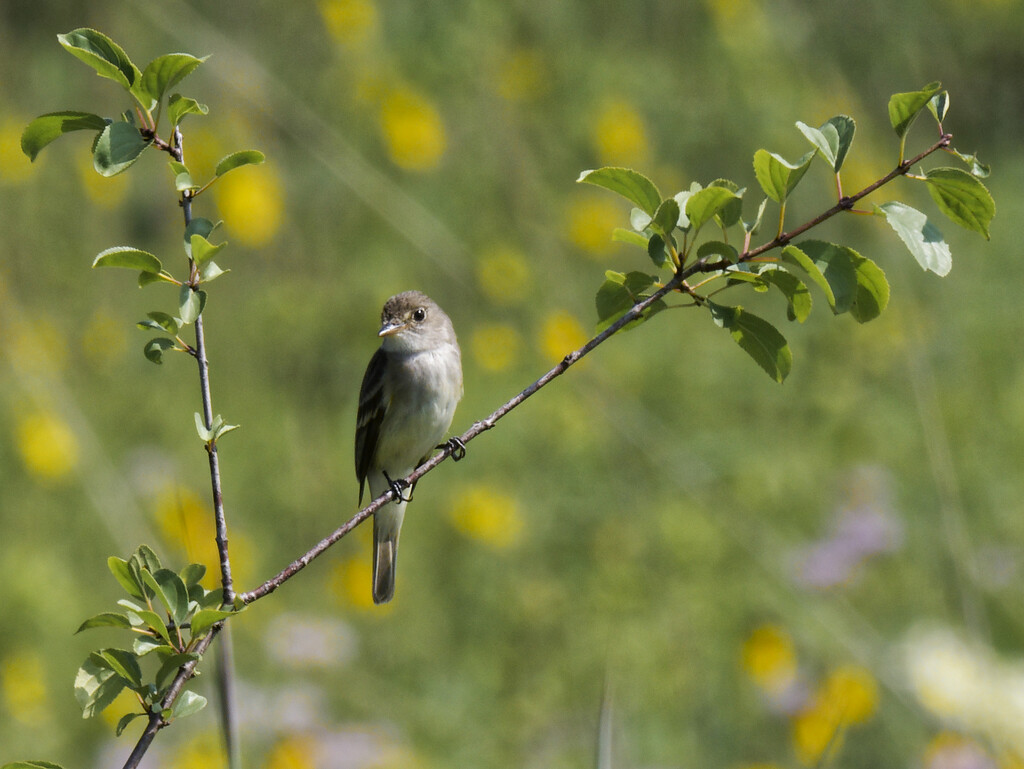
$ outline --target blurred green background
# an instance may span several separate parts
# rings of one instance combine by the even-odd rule
[[[609,240],[629,213],[611,194],[573,183],[583,168],[633,165],[670,192],[725,176],[750,189],[746,219],[760,201],[750,157],[761,146],[794,159],[807,145],[792,125],[849,113],[859,129],[843,178],[849,192],[887,172],[897,155],[885,108],[889,95],[941,79],[951,93],[954,145],[989,162],[998,209],[990,244],[942,219],[955,262],[948,279],[923,272],[880,218],[833,221],[815,236],[851,244],[886,270],[894,295],[882,318],[862,327],[817,305],[805,327],[787,325],[779,303],[754,306],[786,332],[796,358],[791,378],[777,387],[702,313],[673,311],[600,347],[591,357],[422,482],[405,524],[396,600],[385,609],[370,606],[367,526],[233,623],[247,767],[592,767],[602,693],[611,692],[615,767],[1024,766],[1024,611],[1021,606],[1024,389],[1019,259],[1011,228],[1023,216],[1024,8],[1019,0],[862,2],[515,0],[257,2],[4,0],[0,4],[0,548],[0,762],[39,757],[77,767],[120,765],[139,729],[116,741],[112,725],[131,703],[120,699],[100,721],[82,721],[71,692],[75,670],[91,648],[124,642],[104,629],[73,637],[77,624],[121,597],[104,561],[147,541],[169,561],[213,560],[206,459],[191,420],[199,405],[194,365],[182,355],[156,367],[144,359],[137,319],[175,305],[170,287],[135,288],[134,275],[88,270],[93,255],[112,245],[135,245],[176,263],[181,223],[165,161],[151,152],[124,176],[105,180],[92,172],[86,135],[64,137],[31,166],[17,147],[21,130],[37,113],[76,108],[114,116],[127,106],[119,91],[61,50],[55,34],[91,25],[121,43],[138,66],[171,50],[214,56],[181,86],[212,111],[184,122],[186,159],[203,179],[223,154],[250,146],[267,152],[267,165],[236,171],[197,201],[196,214],[225,221],[227,276],[212,286],[206,313],[215,410],[243,428],[220,446],[232,553],[241,590],[268,578],[357,510],[352,445],[357,392],[385,297],[414,286],[431,294],[453,318],[463,349],[467,393],[452,428],[463,432],[589,336],[603,270],[648,269],[646,255]],[[213,708],[162,733],[144,766],[221,767]],[[789,223],[818,213],[832,193],[818,166],[790,204]],[[936,214],[923,188],[903,182],[868,200],[897,199]],[[911,134],[912,149],[933,140],[927,117]]]

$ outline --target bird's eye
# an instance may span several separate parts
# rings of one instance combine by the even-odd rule
[[[413,320],[417,322],[421,322],[425,319],[426,313],[425,309],[421,308],[417,308],[412,314]]]

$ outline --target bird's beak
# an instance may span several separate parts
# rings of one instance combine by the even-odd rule
[[[381,327],[378,333],[379,338],[393,335],[405,329],[407,324],[396,322],[384,323]]]

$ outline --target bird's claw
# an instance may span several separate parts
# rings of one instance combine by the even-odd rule
[[[385,479],[388,484],[396,502],[402,502],[409,503],[412,499],[411,491],[408,497],[403,496],[403,491],[411,486],[405,479],[399,479],[393,480],[385,471],[384,474]]]
[[[447,450],[453,461],[459,461],[466,456],[466,447],[463,441],[457,437],[452,437],[445,443],[436,448]]]

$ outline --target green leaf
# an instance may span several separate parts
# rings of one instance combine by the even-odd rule
[[[690,195],[685,204],[685,212],[688,219],[691,232],[696,234],[704,224],[716,216],[725,208],[738,199],[734,191],[723,186],[709,186]]]
[[[646,250],[648,245],[648,239],[638,232],[621,228],[614,228],[612,235],[612,240],[638,246]]]
[[[136,323],[140,328],[162,330],[172,335],[177,335],[183,323],[177,318],[163,312],[154,311],[147,313],[149,320]]]
[[[780,267],[769,266],[758,274],[760,278],[778,289],[785,297],[787,301],[787,316],[790,321],[794,320],[803,323],[809,315],[812,305],[812,298],[806,284],[790,272]]]
[[[165,604],[169,614],[177,625],[181,625],[187,617],[189,600],[186,586],[180,577],[174,572],[168,569],[161,569],[153,574],[154,579],[160,586]]]
[[[838,173],[846,159],[854,138],[856,127],[855,121],[851,117],[844,115],[837,115],[829,119],[821,128],[824,129],[828,124],[836,131],[838,138],[838,147],[833,165],[834,170]]]
[[[92,264],[92,268],[103,267],[117,267],[138,270],[155,273],[159,273],[162,269],[162,264],[156,256],[148,252],[126,246],[107,248],[96,256]]]
[[[661,195],[656,186],[646,177],[632,169],[617,167],[605,167],[600,169],[584,171],[577,179],[577,183],[586,183],[605,188],[622,196],[633,203],[650,216],[654,216],[662,200]]]
[[[144,92],[151,96],[154,101],[160,101],[166,92],[173,87],[209,57],[198,58],[185,53],[173,53],[160,56],[149,63],[142,74],[141,87]]]
[[[191,563],[184,567],[180,573],[180,577],[188,588],[198,585],[207,572],[207,567],[199,563]]]
[[[101,650],[97,653],[108,663],[110,668],[122,678],[131,688],[136,689],[142,686],[142,673],[135,654],[126,650],[111,648]]]
[[[193,258],[192,245],[192,235],[198,235],[207,240],[214,230],[219,226],[220,222],[215,223],[208,219],[203,217],[195,217],[189,222],[184,231],[184,247],[186,255],[191,259]]]
[[[182,191],[199,189],[200,185],[194,182],[190,174],[186,172],[180,174],[175,177],[175,189],[180,192]]]
[[[716,217],[720,226],[724,229],[732,226],[736,224],[740,221],[742,213],[742,197],[745,192],[745,188],[741,189],[737,184],[727,179],[716,179],[709,184],[708,187],[721,187],[731,191],[734,195],[733,199],[729,201],[717,212]]]
[[[951,252],[940,231],[928,218],[924,213],[900,202],[894,201],[877,206],[875,211],[884,217],[888,223],[904,243],[923,269],[932,271],[940,276],[945,276],[950,272],[952,265]]]
[[[668,258],[665,241],[660,234],[652,234],[647,243],[647,252],[654,265],[659,268],[664,266]]]
[[[200,103],[189,97],[184,97],[179,94],[172,94],[168,100],[168,113],[172,126],[178,126],[185,116],[191,114],[204,115],[208,114],[209,110],[208,106]]]
[[[913,122],[930,101],[941,89],[941,83],[934,82],[917,91],[893,94],[888,102],[888,111],[891,124],[897,135],[902,139],[906,134]]]
[[[785,339],[775,327],[763,319],[744,310],[741,306],[732,307],[706,302],[716,324],[728,331],[733,339],[771,378],[780,383],[784,381],[792,367],[792,354]]]
[[[167,644],[171,645],[171,640],[169,631],[163,619],[156,612],[137,607],[133,609],[129,607],[126,612],[129,620],[134,627],[148,628],[161,637]]]
[[[41,760],[30,760],[28,761],[17,761],[3,765],[0,769],[64,769],[61,765]]]
[[[211,441],[213,437],[213,433],[212,428],[207,428],[203,415],[198,412],[194,412],[194,421],[198,436],[205,444]]]
[[[202,709],[207,703],[206,698],[191,691],[187,690],[182,692],[172,706],[168,715],[170,719],[182,718],[196,713]]]
[[[195,598],[200,607],[205,609],[209,608],[216,609],[222,605],[223,601],[223,592],[222,588],[217,588],[207,591],[203,590],[203,594]]]
[[[133,572],[126,561],[117,557],[111,556],[107,562],[109,570],[121,585],[129,594],[138,599],[144,599],[144,594],[141,585],[136,579]]]
[[[64,134],[80,130],[88,130],[101,131],[106,128],[108,121],[101,117],[92,113],[73,111],[63,111],[39,116],[29,123],[21,137],[21,149],[33,162],[43,148]]]
[[[935,118],[937,122],[941,123],[944,119],[948,111],[950,102],[948,92],[944,90],[934,95],[929,101],[928,106],[929,110]]]
[[[203,635],[216,623],[231,616],[235,612],[226,610],[212,609],[202,609],[193,616],[190,626],[192,639],[197,639]]]
[[[796,126],[817,150],[828,165],[834,168],[839,148],[839,137],[835,127],[827,123],[819,128],[814,128],[798,120]]]
[[[147,569],[151,572],[155,572],[162,568],[162,564],[156,552],[149,546],[145,544],[141,544],[137,548],[131,559],[137,566]]]
[[[225,434],[237,429],[241,426],[228,424],[223,420],[222,416],[218,414],[214,419],[213,428],[213,440],[215,441]]]
[[[599,289],[595,298],[598,316],[597,330],[601,331],[610,326],[638,302],[650,295],[651,289],[657,281],[657,277],[640,272],[632,272],[625,274],[613,271],[607,271],[605,281]],[[644,312],[640,317],[623,327],[627,329],[637,326],[665,308],[665,304],[660,300]]]
[[[218,163],[215,169],[215,176],[219,177],[239,167],[246,165],[255,165],[262,164],[265,160],[265,155],[261,152],[254,150],[245,150],[232,153],[221,159]]]
[[[887,305],[890,293],[889,285],[883,271],[871,260],[852,251],[851,257],[856,270],[857,284],[849,312],[858,323],[865,323],[879,316]]]
[[[133,643],[133,652],[139,657],[155,652],[165,651],[172,653],[176,650],[161,639],[147,635],[138,635]]]
[[[146,713],[128,713],[121,717],[117,723],[115,732],[118,737],[122,734],[130,723],[137,718],[146,716]]]
[[[83,712],[83,718],[93,717],[111,704],[124,687],[124,679],[113,670],[107,660],[98,653],[94,652],[89,655],[76,674],[74,685],[75,698]]]
[[[220,268],[213,260],[204,262],[200,267],[200,277],[203,283],[211,282],[222,275],[231,271],[230,269],[226,270]]]
[[[225,247],[227,243],[212,244],[204,237],[197,233],[191,235],[190,242],[190,247],[191,255],[195,262],[201,266],[210,260]]]
[[[792,263],[801,267],[815,283],[823,289],[830,306],[835,314],[848,312],[855,296],[857,285],[857,271],[851,254],[855,254],[852,249],[817,240],[809,240],[784,248],[781,259],[785,263]]]
[[[97,627],[116,627],[125,629],[129,629],[131,625],[127,617],[123,614],[112,612],[104,612],[93,616],[82,623],[75,632],[76,634],[84,630]]]
[[[93,148],[93,164],[96,171],[107,178],[116,175],[128,169],[150,145],[151,141],[144,139],[137,128],[129,123],[121,121],[108,124],[101,132]]]
[[[784,203],[789,195],[803,177],[815,155],[816,151],[812,150],[804,155],[794,164],[789,162],[780,156],[760,148],[754,155],[754,167],[756,178],[767,196],[779,204]]]
[[[99,76],[119,82],[127,91],[141,77],[141,73],[121,48],[108,37],[93,29],[81,28],[57,36],[61,45],[73,55],[94,69]]]
[[[651,222],[650,227],[664,239],[670,237],[672,232],[679,223],[680,215],[680,208],[677,202],[673,198],[668,198],[660,204]]]
[[[179,315],[182,321],[186,324],[194,323],[204,309],[206,300],[206,292],[201,290],[194,290],[184,283],[179,292]]]
[[[697,258],[703,258],[714,255],[720,256],[731,262],[735,263],[738,258],[738,253],[734,247],[722,241],[711,240],[703,243],[697,248]]]
[[[163,353],[168,350],[174,348],[175,344],[173,340],[165,337],[156,337],[147,342],[144,348],[144,354],[147,359],[157,364],[162,364],[163,360]]]
[[[981,178],[985,178],[990,175],[991,169],[987,164],[982,163],[976,154],[964,154],[954,148],[948,150],[959,159],[970,167],[970,173],[974,176]]]
[[[995,214],[995,203],[987,188],[974,176],[958,168],[941,167],[927,171],[925,175],[929,192],[939,207],[951,220],[967,229],[978,232],[989,240],[989,226]]]
[[[138,284],[140,288],[153,283],[160,282],[167,282],[173,284],[177,282],[170,273],[162,269],[159,273],[147,271],[140,272],[138,280]]]

